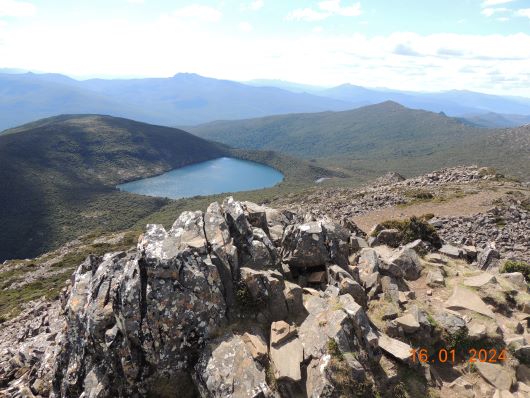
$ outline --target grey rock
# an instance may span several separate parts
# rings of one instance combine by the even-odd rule
[[[509,391],[513,383],[513,378],[511,374],[502,366],[497,364],[490,363],[477,361],[475,365],[479,373],[484,379],[497,388],[501,390],[507,390]]]
[[[252,269],[243,267],[241,270],[241,280],[244,284],[250,293],[254,302],[261,311],[264,316],[273,321],[284,319],[288,313],[286,300],[284,294],[285,285],[281,274],[276,271],[259,271]]]
[[[353,279],[352,275],[343,269],[336,265],[332,265],[327,268],[328,276],[328,284],[337,287],[339,290],[339,294],[349,294],[353,297],[356,302],[362,306],[366,306],[367,302],[367,298],[365,292],[363,288],[358,282]]]
[[[442,254],[448,257],[456,259],[460,258],[462,255],[462,250],[457,247],[454,246],[449,244],[445,244],[437,251]]]
[[[497,261],[500,257],[498,251],[490,247],[488,247],[483,251],[479,253],[477,260],[477,266],[479,269],[486,270],[496,265]]]
[[[507,280],[519,289],[524,290],[528,289],[528,286],[524,276],[521,272],[513,272],[511,273],[505,273],[501,274],[502,277]]]
[[[219,398],[229,397],[236,398],[244,398],[256,396],[259,391],[265,396],[269,393],[265,378],[265,372],[259,363],[255,362],[252,355],[241,336],[230,334],[209,344],[201,356],[195,368],[201,395]],[[174,391],[183,391],[182,387]]]
[[[294,226],[290,226],[286,228],[284,237],[282,243],[282,249],[283,261],[291,266],[298,267],[307,267],[322,266],[331,261],[331,259],[325,244],[326,240],[324,230],[320,222],[310,222],[310,223]]]
[[[469,277],[464,280],[464,285],[470,287],[481,287],[489,283],[495,283],[497,282],[495,276],[489,273],[485,272],[474,276]]]
[[[418,256],[414,250],[410,249],[402,249],[392,256],[389,262],[392,266],[400,269],[404,278],[408,280],[415,280],[419,278],[421,274],[422,268],[421,262]]]
[[[429,287],[434,287],[432,288],[438,287],[445,286],[444,276],[443,275],[440,269],[435,269],[428,272],[426,282]]]
[[[403,362],[408,363],[411,361],[411,346],[396,339],[390,337],[384,334],[380,334],[378,341],[378,344],[381,349],[395,358]]]
[[[447,334],[451,336],[460,335],[467,330],[466,322],[461,316],[446,311],[435,315],[434,318],[439,325],[445,330]],[[479,333],[478,329],[475,329],[474,332]],[[485,334],[485,328],[484,331]]]
[[[293,317],[297,317],[305,313],[305,309],[303,305],[303,289],[299,285],[286,281],[285,282],[284,295],[287,307],[288,313]]]
[[[526,345],[516,348],[514,354],[516,358],[517,358],[524,363],[530,363],[530,345]]]

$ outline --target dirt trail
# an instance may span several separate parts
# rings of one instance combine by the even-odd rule
[[[353,220],[362,230],[368,233],[373,225],[386,220],[395,219],[403,219],[414,215],[418,216],[429,213],[442,217],[455,216],[467,216],[485,212],[493,206],[493,202],[504,195],[504,190],[500,190],[496,192],[488,190],[483,191],[460,198],[456,198],[441,202],[426,202],[414,204],[406,206],[392,207],[376,210],[366,214],[354,217]]]

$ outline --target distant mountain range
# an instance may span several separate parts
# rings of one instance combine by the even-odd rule
[[[469,118],[469,123],[483,127],[516,126],[527,120],[530,116],[530,99],[489,95],[467,91],[452,91],[437,93],[425,93],[405,92],[386,89],[371,89],[347,84],[328,89],[319,87],[274,80],[260,80],[244,83],[208,78],[193,74],[178,74],[170,78],[118,79],[94,79],[79,81],[59,74],[38,74],[9,69],[0,71],[0,130],[59,114],[76,114],[97,113],[140,120],[145,122],[173,126],[187,126],[218,120],[233,120],[283,114],[345,110],[392,100],[410,108],[442,112],[448,115]],[[496,118],[482,116],[491,112],[499,114]]]
[[[78,81],[61,75],[29,73],[25,74],[0,74],[0,130],[42,118],[63,114],[77,114],[96,113],[129,118],[146,122],[172,126],[196,124],[219,119],[236,119],[294,112],[315,112],[333,109],[348,109],[350,104],[339,100],[302,93],[295,93],[277,88],[265,87],[254,87],[231,81],[206,78],[193,74],[179,74],[171,78],[163,78],[112,80],[97,79]]]
[[[418,174],[441,167],[462,164],[477,163],[496,167],[504,173],[526,179],[530,178],[530,162],[521,162],[521,159],[530,159],[530,126],[518,130],[517,139],[508,139],[516,129],[487,129],[473,126],[442,114],[421,110],[410,109],[394,102],[389,101],[348,111],[283,115],[237,121],[220,121],[189,128],[190,132],[204,138],[237,147],[276,151],[320,162],[324,165],[339,166],[349,171],[360,171],[364,174],[376,175],[389,170],[397,171],[407,175]]]

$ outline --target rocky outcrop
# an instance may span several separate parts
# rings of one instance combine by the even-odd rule
[[[161,225],[149,225],[133,251],[110,253],[102,257],[89,257],[75,272],[69,298],[65,305],[66,329],[62,342],[53,381],[53,393],[57,396],[74,397],[83,394],[94,397],[167,395],[169,391],[185,391],[203,396],[226,397],[267,396],[271,394],[265,378],[266,367],[270,365],[282,388],[296,388],[285,383],[303,386],[302,374],[309,360],[319,360],[325,351],[328,338],[338,338],[347,350],[374,350],[366,340],[370,325],[361,308],[350,295],[341,296],[340,300],[347,304],[339,320],[330,309],[330,299],[321,299],[325,304],[321,310],[330,316],[330,330],[322,343],[317,345],[311,354],[303,347],[315,343],[307,339],[307,322],[316,327],[302,300],[302,288],[285,278],[279,259],[299,273],[312,268],[337,267],[335,274],[342,270],[341,277],[335,279],[344,292],[351,291],[361,302],[364,290],[345,269],[349,264],[348,258],[352,251],[349,230],[328,220],[298,223],[296,217],[249,203],[241,203],[229,198],[221,205],[214,203],[204,212],[183,212],[168,232]],[[253,323],[258,330],[257,335],[248,329],[244,333],[228,331],[236,319]],[[259,336],[270,335],[271,342],[268,351]],[[297,321],[299,325],[282,335],[290,327],[284,320]],[[359,341],[350,347],[351,339]]]
[[[135,249],[88,257],[76,270],[60,304],[37,303],[19,318],[26,325],[25,329],[10,321],[0,329],[0,336],[12,341],[15,333],[20,345],[16,350],[0,342],[0,392],[15,397],[196,397],[271,398],[364,396],[397,396],[400,385],[418,379],[424,383],[419,396],[427,396],[427,386],[441,387],[435,371],[429,364],[422,368],[411,356],[412,351],[427,343],[442,347],[464,338],[474,342],[496,341],[514,345],[510,365],[503,365],[503,373],[485,365],[480,372],[487,387],[524,391],[528,356],[526,288],[522,274],[491,275],[465,263],[465,255],[452,258],[443,251],[422,257],[421,243],[394,248],[391,239],[369,248],[352,221],[335,222],[327,218],[317,219],[229,198],[221,204],[212,203],[205,212],[183,212],[168,231],[162,225],[148,225]],[[520,381],[508,384],[516,365]]]

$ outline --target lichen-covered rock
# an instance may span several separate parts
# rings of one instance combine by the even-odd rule
[[[338,224],[325,220],[323,221],[312,221],[302,224],[288,226],[285,230],[282,245],[282,261],[294,267],[315,267],[333,263],[343,267],[348,265],[348,258],[350,254],[350,232],[345,228]]]
[[[255,308],[255,312],[260,312],[268,319],[274,321],[283,319],[288,315],[288,310],[286,300],[284,293],[285,286],[282,275],[276,271],[258,271],[248,268],[241,268],[241,281],[246,287],[251,296],[252,303],[242,303],[243,305],[248,304]]]
[[[203,352],[195,368],[197,384],[202,396],[216,398],[264,398],[270,396],[270,390],[266,383],[264,368],[254,360],[252,355],[241,336],[230,334],[210,343]]]
[[[283,261],[288,264],[295,267],[311,267],[324,265],[331,261],[330,256],[326,247],[324,231],[320,222],[312,222],[295,226],[290,226],[286,228],[282,244]]]
[[[150,227],[139,243],[137,253],[110,253],[96,263],[83,263],[75,273],[73,289],[66,307],[67,331],[63,344],[54,381],[54,392],[60,396],[79,396],[83,391],[90,396],[112,396],[148,394],[160,376],[180,380],[206,338],[225,321],[226,304],[224,300],[219,272],[204,252],[206,247],[200,240],[205,240],[197,226],[201,224],[198,215],[187,213],[179,218],[169,233],[165,234],[161,227]],[[171,245],[178,245],[181,249],[177,250]]]

